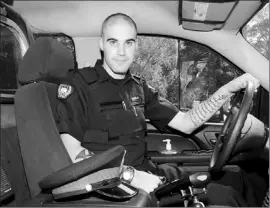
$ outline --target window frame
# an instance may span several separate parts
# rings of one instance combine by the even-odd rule
[[[265,5],[266,7],[266,4],[269,4],[270,7],[269,1],[264,1],[262,0],[262,3],[258,8],[244,24],[240,27],[239,31],[244,40],[258,52],[263,56],[269,60],[269,57],[264,56],[259,50],[250,43],[244,35],[243,32],[243,30],[247,25],[254,17],[255,16],[264,8]]]
[[[256,9],[255,12],[250,16],[252,17],[248,18],[246,22],[241,26],[239,30],[242,36],[244,37],[242,33],[243,29],[250,21],[259,11],[261,11],[262,8],[268,3],[270,2],[268,1],[262,1],[262,4],[258,7],[257,11]]]
[[[27,38],[26,38],[25,34],[20,28],[17,23],[16,23],[12,20],[6,17],[0,16],[0,24],[4,27],[8,28],[14,35],[17,39],[20,45],[21,49],[22,59],[30,46]],[[16,92],[17,88],[15,89],[0,89],[0,93],[1,103],[3,102],[8,104],[8,103],[12,104],[14,102],[13,99]],[[17,75],[18,71],[17,69],[15,79],[17,79]],[[17,80],[16,81],[17,83]]]
[[[196,41],[178,37],[167,35],[152,34],[138,33],[137,37],[138,36],[153,37],[167,38],[174,39],[177,41],[186,41],[194,43],[199,45],[205,47],[212,52],[216,53],[218,55],[225,61],[232,66],[237,70],[243,74],[246,72],[243,70],[231,61],[221,54],[211,47],[207,45]],[[211,121],[205,122],[205,125],[209,125],[222,126],[224,122],[224,120],[219,122]],[[176,106],[180,109],[181,108],[179,100],[178,102],[178,106]],[[179,82],[179,87],[181,87],[181,82],[180,84]],[[180,78],[179,81],[180,82]]]
[[[19,42],[21,47],[22,47],[22,57],[24,57],[24,56],[27,51],[29,47],[29,43],[26,38],[25,35],[18,25],[13,21],[10,19],[1,17],[0,22],[0,24],[4,26],[5,27],[9,28],[18,39]]]

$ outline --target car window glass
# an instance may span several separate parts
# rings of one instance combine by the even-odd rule
[[[0,25],[1,30],[0,45],[1,43],[0,58],[0,63],[1,67],[0,74],[0,89],[2,90],[6,90],[17,89],[17,78],[16,80],[19,65],[21,60],[22,60],[24,54],[20,40],[14,29],[5,25]]]
[[[242,33],[245,39],[256,49],[268,59],[269,59],[269,47],[268,49],[269,43],[269,3],[267,3],[258,13],[254,15],[254,16],[243,28]]]
[[[136,74],[140,75],[146,79],[149,85],[159,90],[161,96],[167,99],[182,111],[187,111],[210,97],[214,92],[222,86],[243,73],[241,70],[211,49],[203,45],[191,41],[165,37],[143,36],[138,36],[138,48],[135,61],[132,66],[132,72]],[[229,106],[229,101],[209,120],[213,122],[223,122],[225,117],[224,111],[226,111]]]

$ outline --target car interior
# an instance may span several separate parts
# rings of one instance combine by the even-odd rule
[[[197,205],[196,196],[205,192],[211,177],[225,171],[234,171],[242,168],[250,172],[255,171],[264,177],[266,183],[269,183],[269,155],[266,159],[260,156],[262,149],[234,154],[233,150],[246,117],[249,112],[269,126],[269,60],[246,41],[241,32],[246,24],[262,9],[269,5],[267,1],[239,1],[235,0],[221,1],[193,1],[189,0],[169,1],[47,1],[8,1],[0,2],[1,12],[1,73],[0,77],[1,101],[1,206],[47,206],[128,207],[147,207],[156,206],[151,200],[151,195],[142,190],[136,190],[136,194],[120,200],[116,197],[107,197],[95,191],[84,195],[57,200],[50,191],[41,189],[39,184],[44,178],[62,169],[74,166],[61,140],[56,125],[57,119],[52,110],[55,106],[53,101],[56,97],[59,80],[63,79],[69,69],[94,65],[97,59],[101,58],[98,42],[102,22],[108,15],[118,12],[129,14],[137,22],[139,36],[149,38],[170,38],[178,41],[179,47],[188,41],[211,49],[223,59],[240,71],[250,73],[260,81],[261,86],[256,92],[250,85],[233,99],[230,110],[226,114],[221,111],[190,135],[168,128],[164,132],[160,132],[148,121],[146,141],[147,145],[147,156],[156,164],[170,163],[180,166],[189,174],[188,185],[179,180],[156,192],[157,197],[175,193],[181,194],[179,203],[184,206],[184,194],[179,191],[184,186],[192,186],[199,192],[192,195],[192,201],[189,205]],[[261,196],[262,206],[269,206],[269,191],[265,190],[265,195]],[[201,183],[191,177],[201,173],[207,174],[207,179]],[[234,130],[227,134],[229,122],[237,120]],[[190,79],[191,75],[186,73],[186,77],[176,80]],[[120,194],[112,188],[107,193]],[[238,113],[232,113],[235,106],[239,107]],[[193,65],[194,61],[186,68],[191,71]],[[168,201],[158,206],[169,206]],[[185,88],[175,84],[176,88]],[[218,148],[222,143],[223,149]]]

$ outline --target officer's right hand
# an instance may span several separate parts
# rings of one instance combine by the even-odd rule
[[[135,170],[134,177],[130,184],[135,187],[138,188],[142,189],[148,193],[149,193],[155,190],[158,186],[162,184],[162,182],[158,176],[151,174],[147,173],[147,172]]]
[[[234,93],[242,89],[246,88],[247,82],[252,82],[256,90],[260,85],[259,80],[254,77],[250,74],[248,73],[246,73],[232,80],[222,87],[222,88],[227,90],[229,94],[230,93]]]

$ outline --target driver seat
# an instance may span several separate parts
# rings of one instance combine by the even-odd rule
[[[18,137],[23,163],[30,192],[31,201],[25,204],[32,206],[39,206],[46,201],[50,201],[46,204],[54,203],[52,195],[44,194],[38,185],[40,181],[49,175],[73,164],[62,142],[58,131],[56,119],[52,109],[57,107],[53,99],[56,99],[58,86],[57,82],[64,78],[68,70],[75,67],[73,58],[70,51],[56,40],[49,38],[39,38],[28,50],[21,63],[18,74],[18,81],[21,86],[17,91],[15,95],[15,114],[18,133]],[[123,203],[114,203],[118,207],[130,205],[138,207],[145,206],[149,206],[149,195],[145,192],[140,191],[135,197]],[[98,200],[98,206],[113,206],[112,201]],[[87,202],[88,206],[92,203],[93,205],[97,204],[95,200]],[[75,202],[80,205],[80,200]]]

